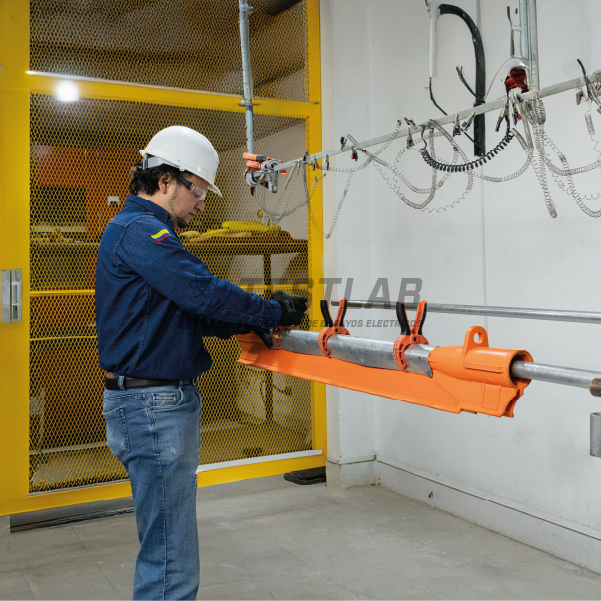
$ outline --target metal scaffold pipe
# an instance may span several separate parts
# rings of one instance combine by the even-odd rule
[[[533,92],[540,88],[539,76],[538,49],[537,20],[536,0],[528,0],[528,32],[529,54],[530,76],[530,88]]]
[[[521,55],[524,60],[529,63],[530,57],[530,47],[528,31],[529,26],[528,23],[528,4],[529,0],[519,0],[520,31],[520,45]]]
[[[309,163],[324,158],[347,152],[359,150],[386,143],[392,140],[406,137],[410,131],[413,134],[419,133],[421,125],[419,123],[417,128],[412,127],[399,130],[395,133],[384,135],[359,142],[355,145],[347,145],[343,148],[327,150],[279,164],[272,168],[276,171],[293,168],[297,163]],[[501,109],[506,103],[506,98],[468,108],[463,111],[433,120],[440,126],[451,124],[458,119],[462,121],[474,115],[478,115]],[[532,100],[537,93],[540,98],[543,98],[574,89],[586,86],[585,79],[581,76],[540,90],[521,94],[521,100]],[[601,71],[597,71],[588,77],[592,81],[601,81]],[[428,121],[424,124],[429,128]]]
[[[601,312],[556,310],[523,308],[465,305],[440,304],[427,302],[428,312],[454,314],[489,316],[499,317],[544,320],[574,322],[582,323],[601,324]],[[347,301],[346,306],[350,308],[383,309],[396,310],[396,303],[381,301]],[[417,310],[418,304],[405,302],[406,309]],[[339,306],[339,301],[334,300],[331,304],[335,306]]]
[[[511,376],[518,378],[522,378],[553,383],[576,387],[589,389],[594,396],[601,396],[598,384],[594,385],[595,389],[593,391],[593,383],[601,377],[601,373],[585,370],[548,365],[521,361],[515,361],[511,367]]]
[[[239,18],[241,45],[242,68],[243,82],[243,90],[244,96],[241,105],[245,106],[246,112],[246,124],[247,148],[250,153],[254,153],[254,125],[253,102],[253,90],[252,73],[250,51],[249,17],[255,8],[249,6],[247,0],[239,0],[239,7],[240,13]]]
[[[364,366],[401,371],[393,356],[393,342],[360,338],[356,337],[335,335],[329,339],[328,348],[332,358]],[[510,368],[511,378],[534,380],[588,389],[593,396],[601,397],[601,373],[573,368],[548,365],[518,360],[514,360]],[[307,355],[322,356],[318,340],[320,333],[297,330],[284,330],[278,334],[279,349]],[[432,373],[428,360],[429,355],[437,347],[425,345],[413,344],[406,348],[407,371],[431,377]]]

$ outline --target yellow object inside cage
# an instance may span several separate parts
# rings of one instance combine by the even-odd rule
[[[208,195],[206,211],[192,222],[189,229],[201,232],[218,229],[225,220],[265,221],[244,182],[242,154],[246,147],[243,109],[238,106],[241,83],[237,4],[184,0],[173,3],[130,0],[104,4],[84,15],[75,3],[41,0],[24,1],[10,0],[1,11],[3,27],[16,14],[30,18],[30,74],[10,73],[5,78],[28,92],[12,96],[6,85],[0,88],[1,110],[15,106],[24,114],[23,100],[28,99],[29,123],[19,123],[29,139],[29,216],[7,235],[28,238],[29,288],[25,284],[23,320],[28,327],[29,379],[19,394],[29,400],[14,413],[15,419],[28,424],[28,473],[17,473],[0,499],[0,514],[127,494],[127,487],[111,485],[128,477],[107,447],[102,414],[103,375],[98,366],[94,306],[94,277],[99,241],[108,222],[124,205],[130,169],[140,157],[139,151],[158,130],[171,125],[185,125],[201,132],[211,140],[221,157],[216,183],[225,196]],[[253,370],[236,363],[240,350],[235,340],[207,339],[207,347],[215,362],[198,384],[203,402],[199,464],[212,469],[201,473],[201,485],[325,464],[324,387],[290,377]],[[251,43],[256,95],[263,96],[255,110],[255,151],[288,160],[320,149],[318,1],[257,0],[251,23]],[[185,247],[201,258],[216,275],[267,297],[276,289],[319,296],[319,286],[308,288],[321,277],[321,241],[303,209],[281,220],[281,231],[272,236],[204,239],[180,237]],[[77,77],[80,99],[63,103],[54,94],[62,74]],[[14,328],[1,344],[24,335],[24,328]],[[24,47],[24,26],[10,35]],[[239,462],[240,468],[218,469],[223,462]],[[4,210],[8,187],[3,185],[0,201]],[[185,23],[176,33],[164,23]],[[274,457],[273,461],[262,459],[260,469],[253,466],[253,459]],[[6,220],[0,220],[0,235],[8,232]],[[12,450],[26,447],[20,438]],[[8,258],[5,251],[0,257],[6,268]],[[312,203],[319,209],[319,194]]]

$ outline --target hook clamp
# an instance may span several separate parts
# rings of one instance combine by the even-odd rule
[[[347,309],[346,298],[345,298],[340,301],[338,312],[335,320],[332,320],[328,307],[328,303],[324,298],[320,302],[320,306],[325,325],[319,334],[318,339],[318,344],[320,349],[324,356],[328,357],[331,353],[327,347],[327,342],[330,337],[334,335],[350,335],[349,331],[344,326],[344,318]]]
[[[407,368],[407,363],[404,357],[405,349],[412,344],[421,344],[428,345],[428,341],[422,333],[427,311],[427,301],[423,300],[418,305],[415,321],[411,329],[404,302],[397,301],[396,308],[396,313],[401,329],[401,334],[394,343],[393,350],[393,356],[396,364],[405,372]]]

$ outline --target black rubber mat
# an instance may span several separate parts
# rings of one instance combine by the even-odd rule
[[[325,467],[319,467],[299,471],[291,472],[284,474],[284,479],[290,482],[301,485],[308,485],[322,483],[326,483],[326,472]]]

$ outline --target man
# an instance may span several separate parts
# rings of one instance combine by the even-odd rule
[[[134,170],[123,210],[108,225],[100,243],[96,274],[96,312],[100,368],[106,372],[103,412],[106,422],[108,447],[127,470],[131,480],[140,544],[134,580],[134,599],[195,599],[199,583],[199,560],[196,515],[196,471],[199,459],[201,398],[193,381],[212,364],[203,344],[203,336],[229,337],[235,333],[261,332],[279,325],[298,325],[306,310],[306,298],[279,294],[269,301],[214,276],[199,258],[184,249],[174,230],[186,227],[197,213],[203,211],[207,189],[222,196],[214,183],[219,157],[210,142],[198,132],[180,126],[167,128],[156,134],[141,153],[145,160]]]

